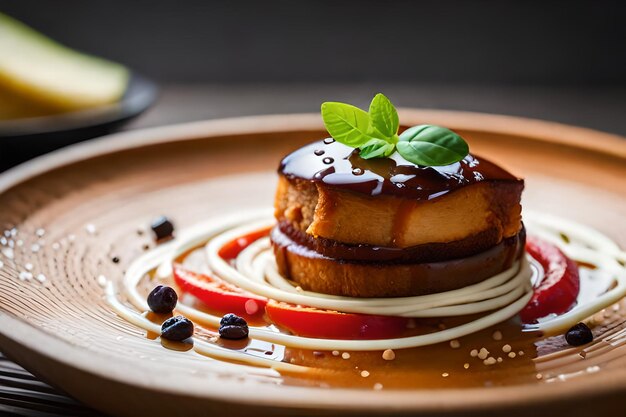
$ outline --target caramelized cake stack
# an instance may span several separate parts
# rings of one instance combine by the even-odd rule
[[[303,147],[284,158],[279,169],[279,182],[275,200],[275,214],[277,224],[272,231],[271,238],[280,273],[306,290],[328,294],[359,297],[396,297],[428,294],[446,291],[477,283],[509,268],[523,255],[525,236],[521,218],[520,198],[524,185],[523,181],[487,160],[470,155],[455,164],[438,167],[422,167],[409,162],[397,153],[388,158],[364,159],[359,156],[359,151],[329,138]]]

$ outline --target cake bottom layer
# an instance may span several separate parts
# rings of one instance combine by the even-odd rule
[[[284,233],[277,227],[273,227],[270,236],[279,272],[288,279],[296,283],[305,290],[334,295],[357,297],[401,297],[430,294],[453,290],[480,282],[512,267],[515,261],[523,257],[525,242],[525,228],[519,233],[480,253],[467,257],[436,262],[407,263],[355,261],[331,258],[296,242]]]

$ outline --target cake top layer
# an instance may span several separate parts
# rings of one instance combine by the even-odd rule
[[[421,200],[430,200],[462,187],[485,181],[506,181],[517,182],[522,181],[502,168],[484,159],[469,154],[459,162],[447,166],[427,167],[418,166],[406,160],[397,152],[387,158],[364,159],[359,156],[359,150],[340,143],[330,138],[308,144],[286,156],[280,164],[279,172],[289,179],[299,179],[322,183],[328,186],[372,196],[390,195],[402,198]]]

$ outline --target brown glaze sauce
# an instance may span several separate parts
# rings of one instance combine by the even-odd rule
[[[384,360],[382,351],[366,352],[349,352],[347,360],[341,355],[347,352],[318,351],[291,348],[253,339],[230,341],[216,338],[216,330],[195,323],[197,337],[216,343],[224,347],[252,355],[309,367],[311,371],[303,375],[281,374],[282,384],[328,388],[345,387],[372,389],[428,389],[503,386],[542,383],[551,377],[549,366],[536,360],[547,355],[571,351],[562,335],[546,338],[538,332],[525,331],[516,317],[485,330],[457,339],[458,344],[448,342],[435,345],[394,351],[394,360]],[[581,266],[581,292],[578,303],[588,302],[589,293],[595,296],[605,291],[610,284],[610,278],[598,275],[595,270]],[[473,316],[439,319],[416,319],[414,328],[406,330],[406,335],[425,333],[455,326],[471,320]],[[178,260],[187,268],[201,272],[206,264],[203,248],[199,248],[182,255]],[[189,355],[204,357],[192,349],[189,343],[168,343],[163,347]],[[219,312],[209,310],[193,297],[181,293],[180,302],[198,309],[219,316]],[[155,285],[154,276],[148,276],[140,282],[139,291],[146,296]],[[490,365],[485,364],[483,359],[472,355],[472,350],[480,351],[483,347],[496,362]],[[585,370],[590,364],[583,349],[579,355],[575,353],[580,369]],[[147,318],[158,324],[170,315],[147,314]],[[263,325],[274,328],[266,323],[253,323],[258,326]],[[148,338],[155,339],[157,335],[147,334]]]
[[[433,167],[417,166],[405,159],[396,152],[391,157],[366,160],[360,157],[359,150],[329,139],[314,142],[301,148],[286,156],[280,164],[279,172],[289,179],[300,179],[323,183],[328,186],[373,196],[388,195],[416,200],[430,200],[462,187],[485,181],[508,181],[519,182],[523,181],[485,159],[470,155],[466,156],[462,161],[447,166]],[[404,227],[400,219],[397,223],[398,228]]]

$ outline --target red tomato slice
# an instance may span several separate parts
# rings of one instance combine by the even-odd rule
[[[241,289],[218,278],[190,271],[178,263],[173,263],[173,272],[174,280],[181,290],[194,296],[204,303],[210,309],[225,313],[233,313],[242,316],[262,316],[268,300],[265,298],[248,292]]]
[[[520,317],[524,323],[533,323],[538,319],[553,314],[562,314],[574,307],[580,289],[579,270],[575,262],[568,258],[557,246],[535,237],[529,236],[526,243],[526,251],[543,267],[545,275],[543,280],[535,286],[533,297],[520,313]]]
[[[266,305],[266,312],[269,319],[279,327],[288,330],[294,334],[307,337],[337,339],[380,339],[400,337],[407,328],[408,319],[401,317],[382,316],[348,313],[296,306],[284,303],[271,302]]]
[[[251,233],[233,240],[227,243],[218,251],[218,255],[226,261],[230,261],[234,259],[248,246],[255,241],[259,239],[268,235],[271,228],[266,228]]]

